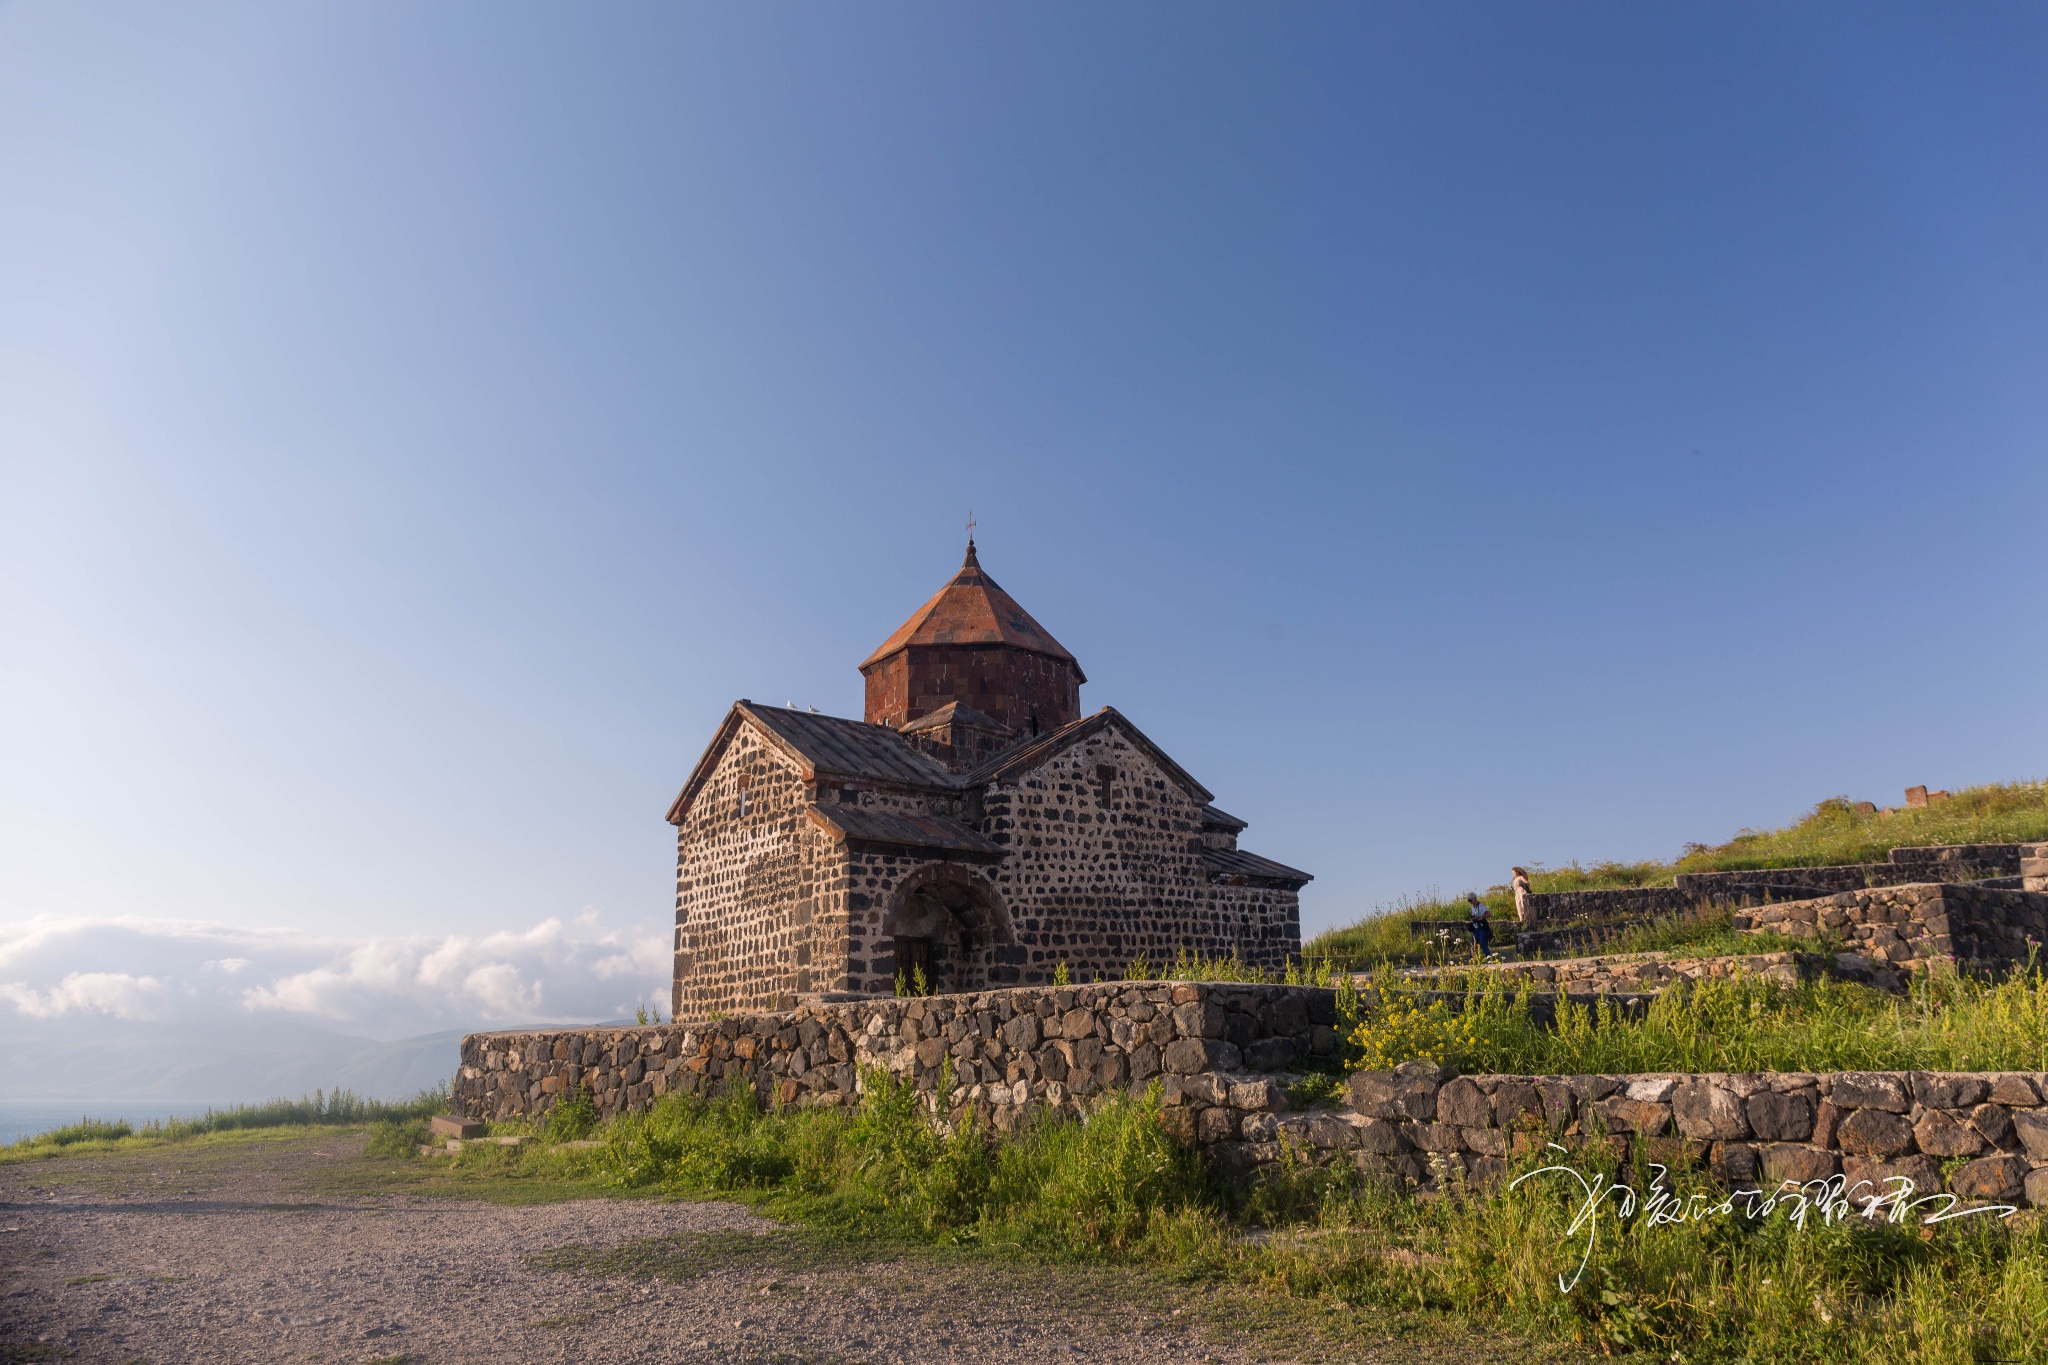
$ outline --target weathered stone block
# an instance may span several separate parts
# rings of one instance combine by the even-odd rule
[[[1244,1113],[1240,1121],[1240,1133],[1245,1142],[1267,1143],[1276,1141],[1281,1130],[1278,1116],[1269,1111]]]
[[[1196,1122],[1196,1141],[1206,1144],[1225,1142],[1234,1139],[1237,1134],[1237,1113],[1225,1106],[1212,1106],[1198,1111]]]
[[[1974,1156],[1984,1150],[1984,1142],[1980,1134],[1972,1127],[1938,1110],[1928,1109],[1914,1126],[1914,1139],[1920,1151],[1937,1157]]]
[[[1460,1129],[1461,1144],[1465,1150],[1485,1156],[1504,1157],[1510,1153],[1510,1132],[1498,1128],[1469,1126]]]
[[[1985,1100],[1989,1087],[1982,1078],[1965,1074],[1921,1072],[1912,1074],[1912,1094],[1918,1103],[1930,1109],[1968,1109]]]
[[[1211,1000],[1193,1000],[1175,1008],[1172,1013],[1175,1034],[1181,1038],[1201,1038],[1220,1039],[1225,1035],[1226,1015],[1221,1005]]]
[[[1763,1147],[1761,1154],[1762,1178],[1768,1188],[1774,1189],[1784,1182],[1800,1185],[1834,1176],[1839,1170],[1839,1157],[1832,1150],[1804,1144],[1776,1143]]]
[[[1709,1166],[1718,1180],[1726,1187],[1754,1185],[1760,1173],[1760,1148],[1755,1144],[1743,1142],[1714,1142],[1710,1150]]]
[[[1384,1118],[1375,1118],[1358,1125],[1355,1130],[1357,1145],[1365,1151],[1385,1155],[1395,1155],[1409,1151],[1411,1144],[1404,1135],[1405,1125]]]
[[[2018,1139],[2014,1131],[2010,1112],[2003,1104],[1987,1102],[1976,1107],[1971,1114],[1971,1124],[1987,1143],[1997,1148],[2006,1149],[2018,1145]]]
[[[1669,1104],[1655,1103],[1626,1098],[1599,1101],[1594,1107],[1610,1132],[1633,1133],[1650,1136],[1663,1134],[1670,1126],[1671,1110]]]
[[[1949,1191],[1963,1199],[2018,1204],[2026,1197],[2025,1183],[2030,1171],[2028,1163],[2017,1156],[2001,1155],[1972,1161],[1953,1172],[1949,1178]]]
[[[2030,1108],[2040,1103],[2040,1097],[2028,1077],[2013,1073],[2002,1073],[1992,1079],[1989,1100],[2011,1108]]]
[[[1462,1143],[1459,1129],[1452,1124],[1429,1122],[1408,1124],[1406,1134],[1417,1147],[1427,1151],[1444,1152],[1454,1152],[1460,1150]]]
[[[1165,1048],[1162,1059],[1165,1070],[1177,1073],[1193,1073],[1236,1068],[1240,1060],[1237,1047],[1223,1041],[1197,1037],[1179,1038]]]
[[[1636,1149],[1645,1161],[1663,1166],[1669,1170],[1685,1169],[1697,1165],[1707,1157],[1711,1145],[1704,1141],[1672,1136],[1638,1136],[1635,1143]]]
[[[1910,1100],[1899,1077],[1885,1073],[1862,1073],[1846,1072],[1834,1076],[1827,1094],[1830,1102],[1839,1109],[1871,1109],[1903,1114],[1910,1108]]]
[[[2048,1163],[2048,1111],[2037,1109],[2014,1110],[2010,1115],[2013,1129],[2023,1146],[2028,1157],[2035,1162]]]
[[[1459,1078],[1449,1081],[1437,1092],[1434,1111],[1440,1120],[1470,1128],[1487,1127],[1491,1121],[1491,1106],[1487,1097],[1470,1079]]]
[[[1310,1116],[1305,1129],[1308,1140],[1317,1148],[1348,1148],[1360,1144],[1366,1127],[1371,1127],[1370,1123],[1362,1127],[1357,1127],[1334,1116],[1323,1114]]]
[[[1287,1036],[1277,1036],[1257,1040],[1242,1049],[1246,1065],[1253,1069],[1267,1071],[1283,1069],[1294,1064],[1301,1057],[1302,1047],[1298,1039]]]
[[[1913,1190],[1920,1194],[1934,1193],[1941,1188],[1940,1167],[1933,1157],[1916,1153],[1890,1162],[1846,1154],[1842,1159],[1846,1196],[1854,1202],[1879,1194],[1888,1193],[1895,1187],[1888,1183],[1900,1179],[1911,1180]]]
[[[1710,1081],[1699,1080],[1677,1085],[1670,1091],[1670,1100],[1674,1119],[1680,1133],[1690,1138],[1727,1141],[1747,1138],[1750,1134],[1742,1103],[1731,1091]]]
[[[1744,1103],[1745,1113],[1751,1130],[1758,1139],[1783,1142],[1799,1142],[1813,1136],[1815,1121],[1814,1105],[1806,1095],[1765,1091],[1753,1095]]]
[[[1278,1110],[1286,1108],[1285,1092],[1276,1082],[1262,1079],[1232,1083],[1229,1087],[1228,1101],[1232,1107],[1241,1110]]]
[[[1913,1146],[1914,1130],[1903,1117],[1883,1109],[1870,1108],[1853,1111],[1841,1123],[1837,1131],[1837,1142],[1845,1153],[1881,1158],[1887,1158],[1909,1152]]]

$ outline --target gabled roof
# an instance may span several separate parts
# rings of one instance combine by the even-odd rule
[[[1207,805],[1214,796],[1111,706],[1103,709],[1024,744],[1010,748],[971,771],[964,778],[965,786],[979,786],[1005,780],[1040,764],[1062,750],[1088,738],[1114,724],[1166,774],[1195,800]]]
[[[912,645],[1005,644],[1072,663],[1080,682],[1086,681],[1072,655],[980,568],[974,544],[970,540],[962,568],[955,577],[917,611],[859,666],[863,672],[890,656]]]
[[[1241,850],[1203,848],[1201,856],[1210,873],[1223,878],[1243,878],[1247,883],[1277,885],[1295,891],[1314,877],[1310,874]]]
[[[742,699],[733,705],[667,814],[669,823],[680,824],[695,796],[716,766],[719,757],[741,724],[752,724],[768,743],[782,750],[798,763],[806,783],[833,776],[919,788],[957,790],[961,780],[888,727],[810,712],[764,706]]]
[[[1201,812],[1203,829],[1238,833],[1248,828],[1248,822],[1222,811],[1213,805],[1206,805]]]
[[[903,734],[954,725],[995,732],[1006,735],[1013,733],[1004,723],[962,702],[949,702],[920,718],[902,726]]]
[[[807,813],[813,822],[843,840],[868,842],[903,847],[926,848],[999,859],[1006,855],[1006,848],[955,820],[944,816],[882,811],[853,806],[812,804]]]

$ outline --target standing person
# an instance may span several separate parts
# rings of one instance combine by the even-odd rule
[[[1490,956],[1490,934],[1489,909],[1475,892],[1468,892],[1467,898],[1470,913],[1469,924],[1474,940],[1482,956]]]
[[[1531,901],[1530,878],[1526,868],[1514,867],[1512,885],[1517,921],[1522,928],[1534,928],[1535,911]]]

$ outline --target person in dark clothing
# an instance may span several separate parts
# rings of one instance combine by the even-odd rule
[[[1490,932],[1489,909],[1475,892],[1468,892],[1467,898],[1470,914],[1469,924],[1474,940],[1483,956],[1490,956]]]

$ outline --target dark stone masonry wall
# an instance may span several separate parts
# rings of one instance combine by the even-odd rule
[[[773,1103],[830,1105],[856,1102],[862,1068],[880,1067],[934,1092],[948,1065],[955,1088],[946,1101],[953,1108],[979,1102],[1006,1128],[1028,1107],[1078,1112],[1081,1102],[1110,1089],[1144,1086],[1156,1077],[1220,1073],[1241,1075],[1299,1069],[1337,1054],[1335,995],[1330,989],[1207,983],[1138,982],[1071,987],[1021,988],[966,995],[826,1001],[787,1011],[692,1024],[475,1034],[464,1039],[455,1095],[466,1112],[484,1119],[543,1116],[569,1088],[585,1089],[604,1116],[640,1109],[667,1092],[706,1093],[737,1084],[754,1085]]]
[[[1958,883],[2024,875],[2024,861],[2039,847],[2043,886],[2024,889],[2048,891],[2048,845],[1983,844],[1893,848],[1883,863],[1756,869],[1677,874],[1671,887],[1625,888],[1531,895],[1537,930],[1556,937],[1533,941],[1530,951],[1548,952],[1588,939],[1585,928],[1607,922],[1677,913],[1708,904],[1746,906],[1870,888],[1930,882]]]
[[[704,1024],[477,1034],[464,1038],[456,1104],[474,1118],[541,1118],[569,1088],[585,1089],[606,1116],[644,1108],[660,1095],[754,1086],[773,1104],[855,1105],[866,1068],[883,1068],[929,1093],[934,1115],[955,1122],[974,1104],[1006,1131],[1030,1112],[1083,1113],[1105,1093],[1161,1085],[1168,1127],[1243,1177],[1294,1151],[1317,1159],[1353,1161],[1368,1172],[1424,1189],[1455,1179],[1484,1185],[1502,1177],[1511,1158],[1553,1142],[1601,1157],[1702,1166],[1728,1185],[1847,1177],[1848,1185],[1908,1175],[1922,1192],[1944,1187],[1964,1197],[2048,1206],[2048,1073],[1800,1073],[1604,1076],[1467,1076],[1424,1062],[1350,1076],[1342,1101],[1297,1112],[1288,1106],[1286,1081],[1338,1052],[1334,993],[1305,987],[1144,982],[831,1003]]]
[[[1879,1193],[1888,1178],[1905,1175],[1921,1193],[1945,1189],[1964,1198],[2048,1206],[2048,1075],[2032,1073],[1773,1073],[1613,1076],[1464,1076],[1428,1063],[1408,1063],[1392,1072],[1358,1073],[1349,1083],[1347,1112],[1325,1116],[1247,1116],[1240,1130],[1257,1140],[1218,1152],[1249,1168],[1278,1153],[1266,1148],[1293,1129],[1317,1149],[1347,1152],[1364,1167],[1428,1187],[1454,1177],[1484,1186],[1504,1176],[1510,1158],[1553,1142],[1617,1160],[1638,1156],[1673,1168],[1703,1166],[1727,1187],[1775,1187],[1843,1176],[1849,1195]]]
[[[678,832],[677,922],[672,1013],[683,1018],[718,1008],[774,1008],[805,992],[829,987],[834,947],[844,941],[846,870],[841,850],[804,819],[808,791],[796,767],[749,728],[740,729]]]
[[[1010,851],[994,877],[1029,954],[1022,982],[1042,984],[1062,961],[1078,979],[1120,977],[1135,957],[1168,964],[1179,948],[1217,958],[1235,952],[1248,964],[1279,971],[1300,949],[1297,895],[1293,892],[1213,885],[1201,856],[1201,804],[1112,725],[1010,782],[990,786],[983,800],[983,831]]]
[[[1872,962],[1917,971],[1936,959],[1953,958],[1960,969],[1986,973],[2001,972],[2027,960],[2030,942],[2048,943],[2048,894],[1964,885],[1931,883],[1867,889],[1736,912],[1734,928],[1751,933],[1768,931],[1813,938],[1827,931],[1838,935],[1852,952]]]

